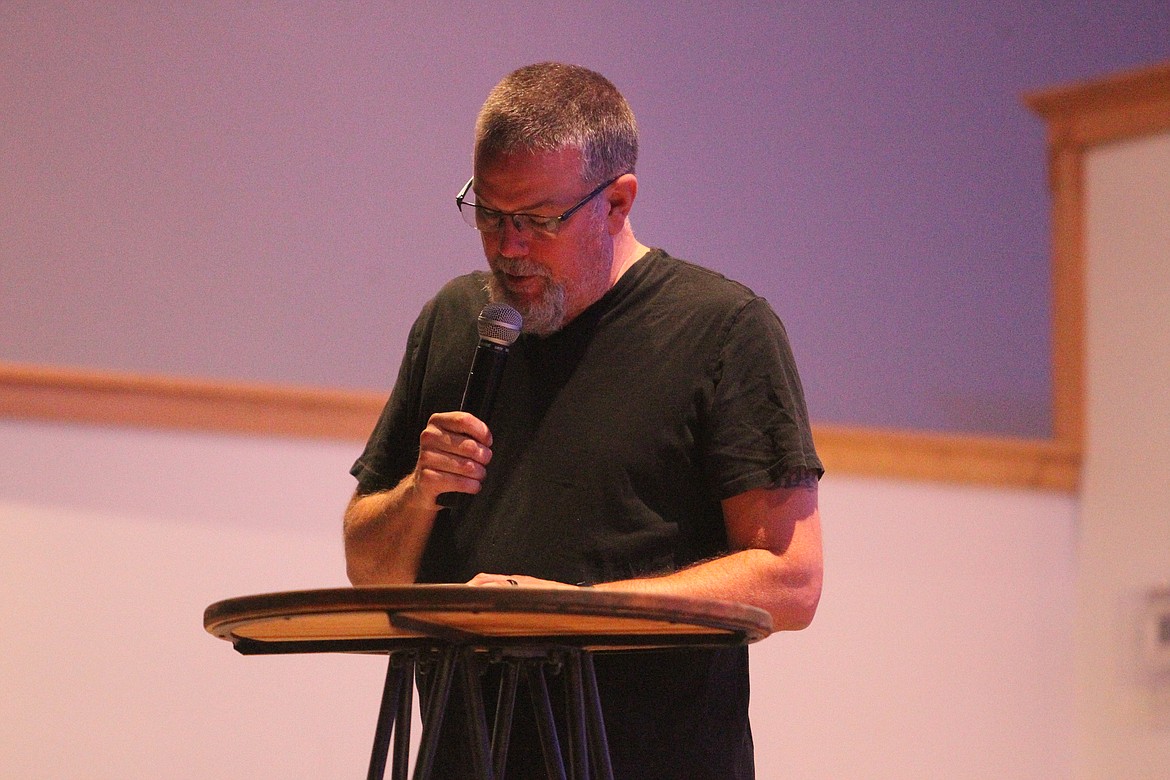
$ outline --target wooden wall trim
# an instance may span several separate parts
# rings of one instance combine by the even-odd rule
[[[380,393],[256,385],[0,363],[0,416],[79,423],[301,437],[353,441],[357,447],[367,438],[385,399]],[[819,451],[831,473],[876,475],[888,477],[1039,488],[1072,489],[1078,466],[1075,454],[1047,441],[877,430],[840,426],[815,425],[814,433]]]
[[[1170,130],[1170,63],[1166,63],[1083,84],[1031,93],[1023,100],[1048,122],[1049,174],[1053,195],[1053,438],[1037,440],[820,425],[813,426],[818,449],[831,473],[1074,491],[1078,483],[1084,436],[1084,156],[1092,146]],[[254,384],[0,363],[0,417],[54,420],[81,423],[364,441],[385,399],[380,393]]]
[[[1048,121],[1050,149],[1071,146],[1083,149],[1100,144],[1144,136],[1170,129],[1170,63],[1161,63],[1084,83],[1032,92],[1024,96],[1026,104]]]
[[[97,424],[317,438],[365,440],[386,398],[377,393],[256,384],[0,363],[0,416]]]
[[[991,486],[1073,491],[1077,485],[1081,455],[1078,448],[1052,440],[911,431],[901,431],[814,424],[814,435],[818,451],[830,474],[846,474]]]
[[[1075,453],[1078,463],[1084,450],[1086,265],[1085,248],[1085,157],[1093,147],[1170,130],[1170,63],[1162,63],[1083,83],[1033,92],[1024,96],[1024,102],[1046,121],[1049,168],[1049,183],[1052,195],[1052,299],[1053,433],[1052,444],[1057,451]]]

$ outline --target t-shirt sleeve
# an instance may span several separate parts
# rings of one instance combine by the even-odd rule
[[[754,489],[776,485],[787,475],[801,471],[823,475],[823,466],[815,451],[804,395],[787,335],[782,323],[764,299],[757,296],[744,305],[729,321],[721,350],[713,369],[714,391],[710,416],[712,426],[708,464],[709,479],[720,500]]]
[[[350,472],[358,481],[358,493],[367,494],[391,489],[413,468],[418,455],[417,394],[413,390],[419,371],[418,365],[422,327],[420,319],[412,328],[394,387],[362,454],[351,467]]]
[[[480,311],[487,297],[482,273],[476,272],[453,279],[424,305],[412,326],[394,387],[362,454],[349,471],[358,479],[358,491],[365,494],[392,488],[415,467],[418,455],[419,437],[432,412],[458,409],[467,371],[468,360],[478,340],[475,312]]]

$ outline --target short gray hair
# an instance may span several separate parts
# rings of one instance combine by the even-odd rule
[[[537,153],[576,149],[582,156],[582,181],[595,185],[635,169],[638,149],[638,131],[633,113],[625,99],[613,84],[602,75],[583,67],[552,62],[524,66],[507,75],[490,93],[478,116],[475,129],[474,159],[477,163],[510,153]]]

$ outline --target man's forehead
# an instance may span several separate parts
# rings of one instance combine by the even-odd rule
[[[576,149],[567,149],[554,152],[524,152],[499,155],[476,161],[473,188],[479,201],[489,201],[493,207],[508,210],[520,210],[547,205],[556,205],[576,196],[581,186],[581,155]]]

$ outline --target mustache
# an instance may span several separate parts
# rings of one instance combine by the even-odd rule
[[[517,276],[538,276],[546,278],[552,278],[549,270],[540,264],[521,258],[511,258],[495,257],[490,265],[493,272],[497,274],[507,274]]]

